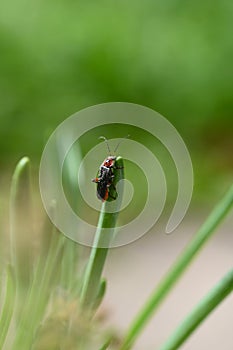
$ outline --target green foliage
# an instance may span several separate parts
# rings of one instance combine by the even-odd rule
[[[94,344],[101,344],[104,340],[97,331],[98,327],[98,321],[89,322],[80,306],[80,273],[78,272],[80,247],[74,242],[63,236],[46,218],[42,232],[39,232],[39,246],[38,242],[38,236],[32,231],[28,229],[33,221],[28,209],[31,208],[31,195],[29,159],[25,157],[17,164],[12,181],[10,208],[11,234],[10,248],[11,248],[10,264],[5,264],[4,271],[1,275],[1,288],[0,293],[2,304],[0,308],[0,348],[15,350],[21,349],[30,350],[58,349],[87,349],[91,349]],[[100,292],[98,296],[98,303],[100,305],[106,284],[102,283]],[[56,216],[56,204],[52,203],[52,213]]]
[[[233,292],[233,270],[230,270],[202,300],[198,304],[192,311],[184,320],[159,350],[174,350],[179,349],[180,346],[199,325],[213,310],[217,306],[227,297],[229,293]]]
[[[206,241],[210,238],[217,226],[232,208],[233,204],[233,187],[231,187],[225,196],[219,203],[155,290],[142,309],[132,322],[120,345],[115,334],[106,330],[102,330],[98,321],[94,316],[103,299],[106,289],[106,281],[101,277],[110,244],[115,232],[116,221],[119,213],[120,200],[115,202],[115,211],[110,213],[106,209],[108,202],[103,203],[93,246],[82,279],[78,271],[80,258],[78,245],[61,234],[46,219],[43,232],[40,233],[40,245],[37,251],[30,255],[30,259],[22,254],[22,249],[26,249],[20,241],[21,235],[28,231],[22,223],[24,218],[27,223],[31,221],[26,210],[31,207],[29,159],[24,157],[18,164],[13,175],[10,206],[11,212],[11,263],[4,266],[5,273],[1,273],[1,288],[0,293],[2,304],[0,311],[0,347],[5,349],[18,350],[70,349],[75,350],[108,349],[110,345],[112,349],[130,350],[146,323],[157,308]],[[233,274],[232,269],[207,295],[188,316],[162,347],[163,350],[176,350],[207,316],[233,289]],[[114,184],[124,178],[123,159],[119,156],[116,160],[117,171],[115,171]],[[33,232],[29,230],[27,243],[26,235],[22,243],[32,250],[35,239]],[[109,228],[109,237],[103,239],[103,228]],[[52,203],[52,211],[56,216],[56,203]],[[117,193],[122,195],[123,188]]]
[[[158,308],[162,301],[167,295],[171,289],[179,279],[184,271],[188,268],[193,259],[200,250],[204,244],[212,235],[219,224],[233,207],[233,185],[231,187],[222,200],[217,205],[191,241],[173,264],[167,274],[156,288],[149,299],[146,302],[142,309],[134,319],[123,341],[123,344],[120,350],[127,350],[131,348],[135,340],[151,317]],[[220,297],[219,302],[222,300]]]
[[[12,179],[10,205],[10,213],[11,255],[11,263],[16,271],[17,287],[20,291],[25,289],[30,282],[32,270],[32,257],[33,241],[32,220],[25,220],[25,213],[29,219],[32,213],[31,208],[31,194],[30,171],[30,162],[28,158],[24,156],[17,165]]]
[[[0,317],[0,331],[1,329],[0,338],[0,348],[2,349],[8,332],[13,313],[14,309],[15,299],[15,292],[16,286],[14,273],[12,268],[9,264],[6,269],[7,280],[6,281],[5,296],[4,303],[1,310]]]
[[[193,156],[198,181],[197,189],[206,196],[207,188],[215,189],[217,176],[224,171],[224,182],[228,182],[229,170],[232,164],[232,134],[233,82],[230,76],[233,55],[232,36],[233,2],[225,0],[187,2],[167,0],[125,1],[111,2],[104,0],[98,1],[30,1],[2,0],[0,15],[0,50],[1,54],[0,75],[1,108],[0,113],[0,161],[7,164],[26,153],[38,159],[49,134],[64,118],[82,108],[93,104],[112,101],[126,101],[142,104],[153,108],[169,118],[181,133]],[[35,243],[38,238],[33,230],[31,212],[30,163],[28,158],[23,158],[18,165],[13,176],[10,207],[11,225],[11,258],[9,264],[1,265],[0,285],[1,289],[0,326],[0,348],[15,350],[22,349],[44,350],[47,343],[51,350],[61,345],[65,349],[87,349],[91,342],[103,344],[99,349],[107,349],[112,340],[96,339],[96,324],[83,319],[84,305],[91,305],[96,310],[104,296],[106,284],[102,277],[102,272],[107,255],[107,248],[97,248],[92,250],[84,277],[80,279],[78,245],[62,236],[46,219],[39,237],[40,245],[37,249]],[[137,324],[137,331],[125,336],[126,344],[136,338],[147,320],[181,274],[207,238],[211,237],[216,221],[222,214],[220,209],[201,229],[194,240],[176,263],[141,312],[144,319],[136,318],[131,325]],[[103,208],[97,232],[96,239],[101,236],[101,229],[104,222],[114,229],[116,217],[106,215]],[[69,181],[68,191],[71,195],[75,179],[71,179],[74,163],[70,162],[65,169],[68,175],[64,181]],[[83,148],[87,148],[92,141],[90,136]],[[209,160],[203,165],[203,152]],[[73,206],[77,207],[77,199],[73,197]],[[138,132],[139,139],[144,137],[143,133]],[[148,134],[145,142],[150,143]],[[52,209],[56,213],[56,203]],[[82,304],[80,308],[80,290]]]

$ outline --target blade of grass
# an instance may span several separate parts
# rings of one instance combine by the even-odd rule
[[[10,201],[10,225],[11,247],[11,256],[12,264],[15,270],[17,291],[21,293],[22,288],[27,288],[30,282],[32,267],[32,230],[29,223],[28,217],[30,216],[31,202],[30,164],[29,158],[25,157],[18,162],[12,179]]]
[[[93,304],[93,308],[94,310],[98,308],[102,301],[104,297],[106,291],[107,283],[105,279],[104,279],[102,280],[101,280],[99,289],[98,293],[96,297],[95,303]]]
[[[227,273],[216,285],[197,305],[178,327],[165,343],[161,346],[160,350],[175,350],[179,348],[189,336],[199,325],[213,310],[216,307],[227,297],[229,293],[233,291],[233,269]]]
[[[88,307],[92,308],[98,295],[100,287],[100,282],[103,269],[109,248],[100,248],[104,233],[103,231],[105,228],[109,228],[108,234],[107,241],[110,245],[111,240],[113,236],[120,207],[120,201],[116,201],[116,210],[113,212],[108,212],[107,209],[109,204],[106,200],[102,205],[102,206],[98,223],[93,246],[85,271],[81,293],[81,303],[84,308]],[[120,156],[116,160],[115,165],[118,169],[113,173],[115,174],[113,185],[114,183],[115,187],[118,181],[123,180],[124,176],[123,165],[123,160]]]
[[[48,253],[46,257],[42,253],[39,257],[34,272],[34,276],[28,294],[28,298],[22,313],[20,322],[17,326],[16,334],[13,345],[12,350],[23,349],[27,350],[31,348],[33,338],[36,330],[42,319],[48,303],[50,294],[52,292],[53,288],[60,276],[60,265],[59,263],[62,259],[62,255],[65,237],[62,234],[58,233],[54,225]]]
[[[64,249],[63,256],[61,272],[61,277],[60,282],[61,280],[61,285],[64,289],[71,290],[72,290],[74,281],[75,280],[77,279],[77,273],[78,253],[78,244],[70,239],[66,238],[64,245]]]
[[[8,265],[7,270],[7,274],[6,289],[5,298],[3,306],[0,317],[0,349],[3,349],[4,344],[7,336],[8,331],[12,317],[14,309],[15,299],[15,278],[13,273],[12,266]]]
[[[57,162],[63,170],[62,178],[64,189],[66,189],[66,194],[68,199],[71,206],[75,211],[81,213],[82,207],[80,200],[80,196],[77,195],[76,186],[77,188],[77,165],[81,164],[83,157],[82,151],[79,143],[75,143],[70,149],[70,146],[70,134],[62,133],[58,135],[57,144]],[[62,263],[61,278],[61,286],[65,289],[72,290],[72,294],[77,296],[80,291],[78,288],[74,288],[74,284],[79,283],[77,276],[77,270],[78,256],[81,251],[81,245],[79,245],[74,241],[67,239],[64,245],[64,250]],[[64,154],[69,147],[69,151],[66,158],[63,163],[63,158]],[[85,168],[82,168],[83,173]],[[84,172],[83,176],[85,176]]]
[[[112,341],[112,338],[111,338],[105,342],[101,347],[99,350],[107,350],[109,347]]]
[[[194,257],[203,245],[212,235],[219,224],[227,214],[233,205],[233,185],[223,198],[217,205],[199,230],[181,254],[163,279],[134,319],[121,345],[120,350],[126,350],[131,349],[135,341],[145,326],[160,304],[188,266]]]

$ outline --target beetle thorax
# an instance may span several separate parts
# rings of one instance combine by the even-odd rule
[[[107,167],[112,167],[114,165],[116,158],[116,156],[110,156],[108,157],[104,160],[103,165]]]

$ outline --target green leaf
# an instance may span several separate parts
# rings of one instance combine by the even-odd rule
[[[61,270],[61,266],[60,262],[62,261],[65,237],[57,231],[52,233],[51,241],[47,257],[46,258],[41,254],[35,267],[32,283],[29,291],[27,300],[23,309],[20,321],[18,324],[16,335],[14,341],[12,350],[17,350],[22,348],[26,350],[31,348],[32,343],[35,332],[42,320],[51,294],[60,278]]]
[[[93,305],[93,308],[94,310],[98,308],[100,305],[105,295],[107,285],[107,281],[104,279],[102,280],[101,280],[98,293],[95,301]]]
[[[12,267],[13,266],[9,265],[8,264],[6,272],[7,274],[6,286],[5,299],[4,297],[3,305],[0,317],[0,349],[3,349],[4,343],[6,339],[8,331],[12,317],[14,309],[15,302],[16,286],[15,278]]]
[[[158,307],[189,265],[193,259],[203,246],[206,241],[211,237],[217,227],[233,206],[233,185],[220,202],[219,202],[210,215],[181,254],[174,263],[166,275],[159,284],[133,321],[124,339],[120,350],[126,350],[131,349],[135,341],[149,320],[158,308]]]
[[[233,269],[226,274],[212,290],[203,298],[193,310],[184,320],[177,328],[174,332],[165,343],[161,346],[160,350],[175,350],[179,348],[189,336],[200,324],[213,310],[216,307],[224,300],[233,289]]]
[[[32,260],[33,236],[31,222],[32,224],[31,205],[31,194],[30,171],[30,159],[24,156],[19,162],[16,167],[12,180],[10,202],[10,223],[11,245],[11,256],[12,264],[15,270],[16,276],[16,282],[19,293],[22,288],[26,289],[30,282],[32,270]]]

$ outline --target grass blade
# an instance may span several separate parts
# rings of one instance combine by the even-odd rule
[[[165,343],[161,346],[160,350],[177,350],[180,346],[199,325],[213,310],[217,306],[221,303],[221,302],[233,289],[233,269],[226,274],[212,290],[203,298],[193,310],[184,320],[177,328],[174,332]]]
[[[27,288],[30,282],[32,267],[32,230],[29,224],[31,220],[30,212],[31,212],[31,194],[30,171],[30,162],[29,158],[25,157],[18,162],[12,180],[10,202],[10,217],[11,249],[11,256],[12,264],[15,270],[17,289],[20,293],[22,288]],[[29,216],[30,220],[27,220]]]
[[[77,272],[78,258],[78,254],[79,248],[77,243],[68,238],[66,238],[64,244],[64,248],[62,264],[61,271],[61,277],[60,282],[62,287],[67,290],[72,290],[73,286],[74,280],[77,280]]]
[[[0,349],[3,349],[4,343],[6,339],[8,331],[12,317],[14,309],[15,299],[15,290],[16,292],[15,284],[15,280],[12,268],[12,266],[8,265],[7,270],[7,274],[6,289],[5,298],[3,306],[0,317]]]
[[[43,254],[39,258],[35,268],[34,277],[28,294],[28,298],[22,313],[20,322],[17,328],[17,332],[14,340],[13,349],[20,349],[22,348],[26,350],[31,348],[33,339],[35,332],[43,318],[49,299],[51,293],[60,277],[60,272],[59,263],[62,259],[63,248],[65,237],[54,229],[51,239],[49,250],[45,260]]]
[[[102,301],[105,295],[107,284],[106,280],[104,279],[102,280],[101,280],[98,293],[94,304],[93,303],[93,308],[94,310],[98,308]]]
[[[204,244],[212,235],[217,227],[233,206],[233,185],[223,198],[217,205],[194,237],[181,254],[173,265],[170,270],[160,283],[146,303],[133,321],[124,339],[120,350],[126,350],[130,349],[141,332],[162,301],[181,276],[197,253]]]

